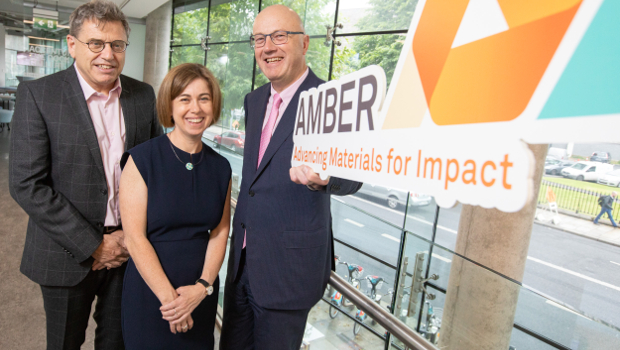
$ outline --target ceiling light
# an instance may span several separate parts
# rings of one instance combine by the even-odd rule
[[[57,42],[61,40],[56,39],[42,38],[38,37],[28,36],[28,38],[42,40],[52,41],[56,41]]]

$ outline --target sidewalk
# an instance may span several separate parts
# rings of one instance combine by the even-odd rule
[[[535,223],[554,228],[588,238],[612,245],[620,247],[620,229],[614,228],[606,217],[600,219],[599,225],[595,225],[589,216],[571,213],[565,213],[559,212],[555,225],[551,219],[553,215],[539,207],[537,213],[542,211],[547,218],[547,220],[539,220],[538,214]]]

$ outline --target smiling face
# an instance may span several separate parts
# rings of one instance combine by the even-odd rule
[[[197,78],[190,83],[181,94],[172,101],[172,115],[175,127],[175,131],[179,132],[190,138],[200,138],[205,129],[211,125],[213,120],[213,108],[211,91],[205,79]]]
[[[279,93],[296,81],[306,71],[306,66],[305,55],[308,49],[309,43],[309,36],[300,34],[288,35],[288,42],[281,45],[275,45],[269,36],[266,40],[265,45],[259,48],[255,48],[255,56],[260,69],[272,84],[274,89]],[[278,30],[297,32],[304,32],[300,17],[293,11],[287,7],[282,5],[274,5],[263,9],[256,18],[253,28],[253,34],[270,34]]]
[[[70,54],[75,59],[75,63],[80,73],[87,83],[94,89],[99,92],[107,94],[121,73],[125,62],[125,52],[120,53],[114,52],[111,48],[110,44],[105,44],[104,50],[98,53],[92,52],[85,43],[95,40],[101,40],[105,42],[111,42],[117,40],[128,41],[126,33],[121,22],[108,22],[104,25],[90,20],[85,20],[76,38],[84,43],[75,40],[71,35],[67,35],[67,43]]]

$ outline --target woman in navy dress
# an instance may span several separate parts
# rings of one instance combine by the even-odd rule
[[[214,349],[214,331],[219,285],[218,273],[224,259],[230,223],[230,187],[231,169],[228,161],[201,141],[203,131],[218,120],[221,106],[221,94],[216,79],[205,67],[197,64],[184,64],[171,69],[162,83],[157,100],[157,109],[160,122],[165,127],[174,127],[173,131],[135,147],[125,154],[122,161],[124,167],[120,184],[120,208],[127,249],[131,255],[125,275],[122,298],[122,328],[126,349]]]

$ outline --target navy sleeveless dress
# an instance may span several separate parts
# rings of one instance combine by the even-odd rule
[[[147,237],[154,248],[165,273],[175,289],[185,285],[194,285],[201,275],[209,239],[210,230],[216,228],[221,221],[231,175],[231,169],[228,161],[203,143],[201,154],[192,154],[193,170],[187,170],[185,164],[190,161],[190,155],[178,148],[173,148],[181,161],[173,153],[170,140],[165,134],[137,146],[125,153],[122,162],[123,166],[130,154],[148,188],[147,227]],[[163,320],[160,310],[161,303],[141,277],[133,260],[129,259],[124,279],[122,299],[122,328],[126,350],[141,349],[214,349],[214,332],[219,286],[219,277],[214,284],[214,294],[206,297],[192,313],[194,328],[184,333],[171,334],[169,322]]]

